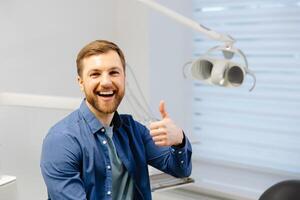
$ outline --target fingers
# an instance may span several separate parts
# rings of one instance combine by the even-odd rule
[[[153,122],[149,125],[150,133],[155,144],[159,146],[167,146],[170,144],[168,132],[169,132],[169,125],[172,121],[168,116],[168,114],[166,110],[164,101],[160,101],[159,107],[159,111],[161,115],[162,119],[162,120],[154,122]]]
[[[168,114],[165,107],[165,102],[164,101],[160,101],[159,108],[159,109],[161,116],[163,119],[168,117]]]
[[[161,134],[163,135],[160,135],[152,137],[153,140],[156,145],[161,146],[167,146],[168,144],[168,138],[166,134]]]
[[[160,128],[156,129],[150,130],[150,135],[151,135],[153,140],[156,145],[161,146],[167,146],[168,144],[168,139],[167,130],[164,128]]]
[[[149,128],[151,130],[162,128],[166,128],[164,127],[166,126],[164,121],[158,121],[150,123]]]
[[[159,142],[166,141],[167,140],[167,136],[165,135],[158,135],[160,136],[156,136],[152,138],[154,142]]]
[[[160,135],[166,134],[167,132],[168,131],[164,128],[157,128],[159,129],[154,129],[150,130],[150,135],[153,137]]]
[[[166,140],[163,140],[155,142],[156,145],[159,146],[169,146],[168,142]]]

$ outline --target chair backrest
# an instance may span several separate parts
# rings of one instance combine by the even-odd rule
[[[272,186],[263,193],[259,199],[260,200],[300,200],[300,180],[289,180],[281,182],[280,182]]]

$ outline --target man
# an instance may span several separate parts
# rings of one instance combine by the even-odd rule
[[[151,194],[147,164],[177,177],[185,177],[191,174],[191,145],[181,129],[176,126],[166,111],[164,102],[160,102],[159,109],[162,117],[161,121],[150,123],[150,131],[144,126],[136,121],[129,115],[118,115],[117,109],[125,93],[125,58],[120,48],[112,42],[101,40],[97,40],[87,45],[78,53],[77,60],[78,83],[86,98],[78,109],[52,127],[44,140],[41,158],[41,169],[48,191],[49,198],[53,200],[97,200],[108,199],[119,200],[128,199],[147,200],[151,199]]]

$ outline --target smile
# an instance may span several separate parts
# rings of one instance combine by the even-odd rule
[[[113,91],[99,91],[101,92],[97,92],[97,95],[101,97],[111,97],[116,93]]]

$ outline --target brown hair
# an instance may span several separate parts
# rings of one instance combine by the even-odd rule
[[[109,41],[103,40],[96,40],[92,42],[91,42],[81,49],[77,56],[76,62],[77,66],[77,73],[80,77],[81,75],[83,66],[82,65],[82,60],[87,57],[106,53],[111,50],[117,52],[121,60],[123,67],[124,71],[126,63],[124,55],[121,49],[115,44]]]

